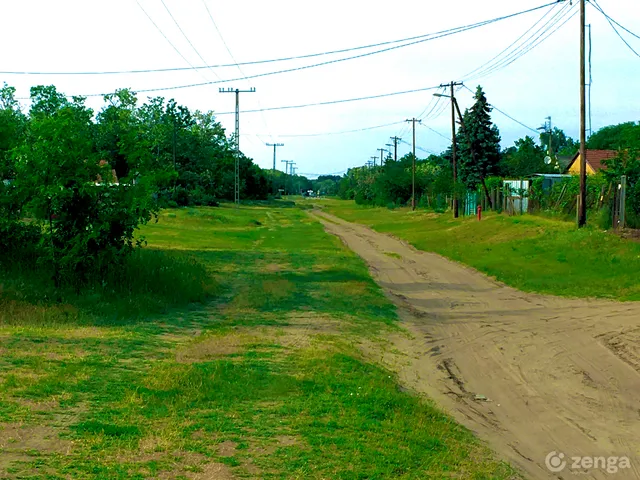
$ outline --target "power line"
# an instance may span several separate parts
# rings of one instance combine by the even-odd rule
[[[634,49],[620,33],[615,26],[612,19],[605,13],[599,5],[596,0],[592,0],[591,4],[592,3],[596,8],[599,11],[604,15],[610,25],[617,35],[634,54],[640,58],[640,54]],[[633,35],[637,37],[637,36],[625,28],[625,30]]]
[[[536,23],[507,47],[491,59],[480,66],[464,75],[464,78],[471,78],[471,75],[481,70],[492,63],[495,60],[508,51],[527,35],[545,18],[553,11],[554,11],[557,6],[556,4],[552,9],[548,10]]]
[[[387,124],[361,128],[357,129],[340,131],[318,133],[306,134],[296,134],[278,135],[278,137],[286,138],[309,137],[327,136],[347,134],[360,132],[383,128],[391,126],[397,125],[405,122],[393,122]]]
[[[252,83],[247,79],[246,75],[235,58],[230,48],[226,42],[205,0],[201,0],[213,25],[219,37],[233,62],[238,69],[240,73],[248,82],[251,87]],[[270,131],[265,118],[264,114],[261,114],[261,118],[267,130]],[[257,99],[259,108],[263,108],[260,102],[259,95]],[[268,135],[273,141],[273,136],[270,132]]]
[[[193,44],[189,38],[181,27],[166,4],[165,0],[161,0],[161,2],[167,12],[182,35],[191,47],[195,53],[196,53],[203,63],[207,63],[200,53]],[[220,78],[217,73],[211,68],[208,69],[216,76],[219,80]]]
[[[558,12],[524,42],[504,57],[476,75],[470,78],[478,79],[485,77],[509,66],[518,60],[545,41],[561,28],[579,12],[576,9],[567,19],[567,16],[575,6],[565,6]],[[563,22],[554,29],[553,28],[561,22]],[[535,38],[533,37],[539,33]]]
[[[358,101],[382,98],[413,93],[421,92],[438,89],[438,86],[437,86],[423,88],[389,93],[369,96],[321,102],[297,105],[284,106],[263,108],[263,109],[244,110],[242,113],[256,113],[262,111],[266,111],[281,110],[303,108],[318,106],[330,105]],[[215,115],[226,115],[236,113],[234,112],[222,112]]]
[[[502,114],[516,123],[517,123],[527,129],[537,134],[539,134],[538,130],[528,126],[522,122],[521,122],[508,114],[493,104],[490,104],[490,107]],[[473,94],[475,95],[475,92],[465,85],[463,85],[463,87]]]
[[[292,56],[280,58],[228,64],[216,65],[192,66],[191,69],[199,69],[233,67],[270,63],[303,59],[349,52],[396,44],[404,44],[361,55],[335,60],[334,62],[353,59],[384,52],[448,36],[516,17],[552,6],[563,0],[558,0],[543,5],[500,17],[446,30],[410,37],[361,46],[297,56]],[[176,68],[132,70],[113,71],[79,72],[28,72],[8,71],[0,73],[5,74],[34,75],[107,75],[124,74],[155,73],[190,70],[186,68],[180,67]],[[309,68],[333,62],[324,62],[319,64],[312,65],[300,68]],[[165,88],[167,89],[186,88],[190,86]],[[240,79],[230,79],[226,81],[234,81]],[[271,74],[282,72],[275,72]]]
[[[614,19],[604,12],[597,2],[596,0],[586,0],[593,4],[607,19],[614,23],[619,27],[626,31],[628,33],[635,37],[635,38],[640,39],[640,35],[637,34],[622,25]]]
[[[420,124],[424,127],[443,138],[449,142],[451,142],[451,138],[444,135],[431,127],[428,126],[424,124]]]
[[[137,4],[149,20],[169,44],[178,54],[190,67],[189,69],[184,68],[181,70],[190,70],[192,69],[199,73],[202,76],[198,70],[180,51],[170,40],[163,31],[156,23],[153,19],[140,3],[139,0],[135,0]],[[5,74],[27,74],[32,75],[43,74],[36,72],[2,72]],[[100,95],[93,95],[96,96],[104,96],[104,94]],[[56,74],[54,73],[47,73],[50,74]],[[206,81],[206,77],[204,77]]]

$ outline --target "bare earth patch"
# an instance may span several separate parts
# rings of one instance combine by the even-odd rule
[[[194,363],[243,353],[250,349],[261,350],[261,346],[275,344],[291,349],[308,348],[317,336],[338,335],[341,330],[342,322],[323,316],[305,312],[288,315],[286,320],[288,324],[280,327],[262,327],[257,332],[255,327],[237,328],[230,332],[220,335],[203,336],[176,352],[176,361],[182,363]]]

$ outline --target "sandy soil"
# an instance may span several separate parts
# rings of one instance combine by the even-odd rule
[[[453,416],[483,439],[503,458],[522,471],[525,478],[601,478],[640,479],[640,304],[558,298],[524,293],[498,283],[476,271],[433,254],[421,252],[393,237],[375,232],[364,226],[350,223],[316,210],[313,214],[323,223],[327,231],[340,237],[342,241],[368,263],[376,280],[399,306],[404,325],[412,335],[394,335],[386,347],[367,345],[368,353],[395,370],[408,387],[428,395]],[[577,470],[572,457],[628,457],[632,467],[619,469],[593,468],[582,459]],[[545,457],[553,451],[564,454],[567,464],[561,472],[553,473],[545,466]],[[622,458],[616,465],[627,467]]]

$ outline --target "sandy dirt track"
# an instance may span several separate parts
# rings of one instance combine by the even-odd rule
[[[337,236],[368,263],[376,280],[400,308],[403,324],[413,335],[394,335],[386,348],[367,346],[368,353],[396,371],[407,386],[428,395],[453,416],[487,442],[502,457],[531,479],[566,478],[599,478],[640,479],[640,304],[567,299],[523,293],[498,283],[478,272],[434,254],[422,252],[395,238],[317,210],[312,214],[323,223],[327,231]],[[591,457],[628,456],[632,468],[620,469],[614,474],[601,468],[572,469],[572,456]],[[568,463],[562,471],[553,474],[545,465],[545,459],[551,451],[563,452]]]

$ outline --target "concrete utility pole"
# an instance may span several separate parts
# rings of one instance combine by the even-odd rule
[[[392,141],[393,139],[394,151],[394,161],[398,162],[397,161],[397,150],[398,142],[402,140],[402,139],[396,136],[392,137],[390,137]]]
[[[412,119],[407,119],[406,122],[411,122],[413,125],[413,146],[412,151],[413,155],[412,164],[412,209],[414,212],[416,207],[415,196],[415,185],[416,163],[416,152],[415,154],[416,146],[416,123],[421,123],[421,120],[414,118]]]
[[[382,167],[383,163],[383,153],[389,151],[386,149],[377,149],[380,153],[380,164]]]
[[[277,147],[281,147],[285,145],[281,143],[269,144],[271,143],[266,143],[267,146],[272,147],[273,147],[273,172],[275,172],[276,168],[276,153]]]
[[[294,163],[293,161],[289,160],[281,160],[281,162],[286,164],[285,167],[285,174],[288,174],[290,169]],[[287,187],[287,183],[286,178],[285,176],[285,181],[284,186],[285,190],[285,194],[286,196]]]
[[[586,54],[585,50],[586,30],[586,9],[585,0],[580,0],[580,158],[580,200],[578,218],[578,227],[582,227],[586,225],[587,219],[587,196],[586,183],[587,179],[586,172],[586,94]]]
[[[390,147],[388,148],[394,147],[394,144],[386,144],[385,146]],[[389,154],[390,156],[391,154],[391,150],[388,150]]]
[[[453,181],[454,188],[453,193],[453,214],[454,218],[459,218],[459,206],[456,189],[457,187],[457,153],[456,130],[456,104],[454,87],[458,86],[462,86],[463,82],[456,82],[452,81],[447,85],[441,85],[441,88],[450,87],[451,111],[452,137],[452,159]],[[440,97],[445,95],[436,95]]]
[[[248,90],[242,90],[230,88],[225,89],[220,87],[219,92],[222,93],[235,93],[236,97],[235,122],[235,145],[236,149],[235,162],[235,177],[234,200],[237,207],[239,205],[240,193],[239,167],[240,151],[240,125],[239,116],[240,112],[239,101],[239,93],[253,93],[257,90],[253,87]]]

